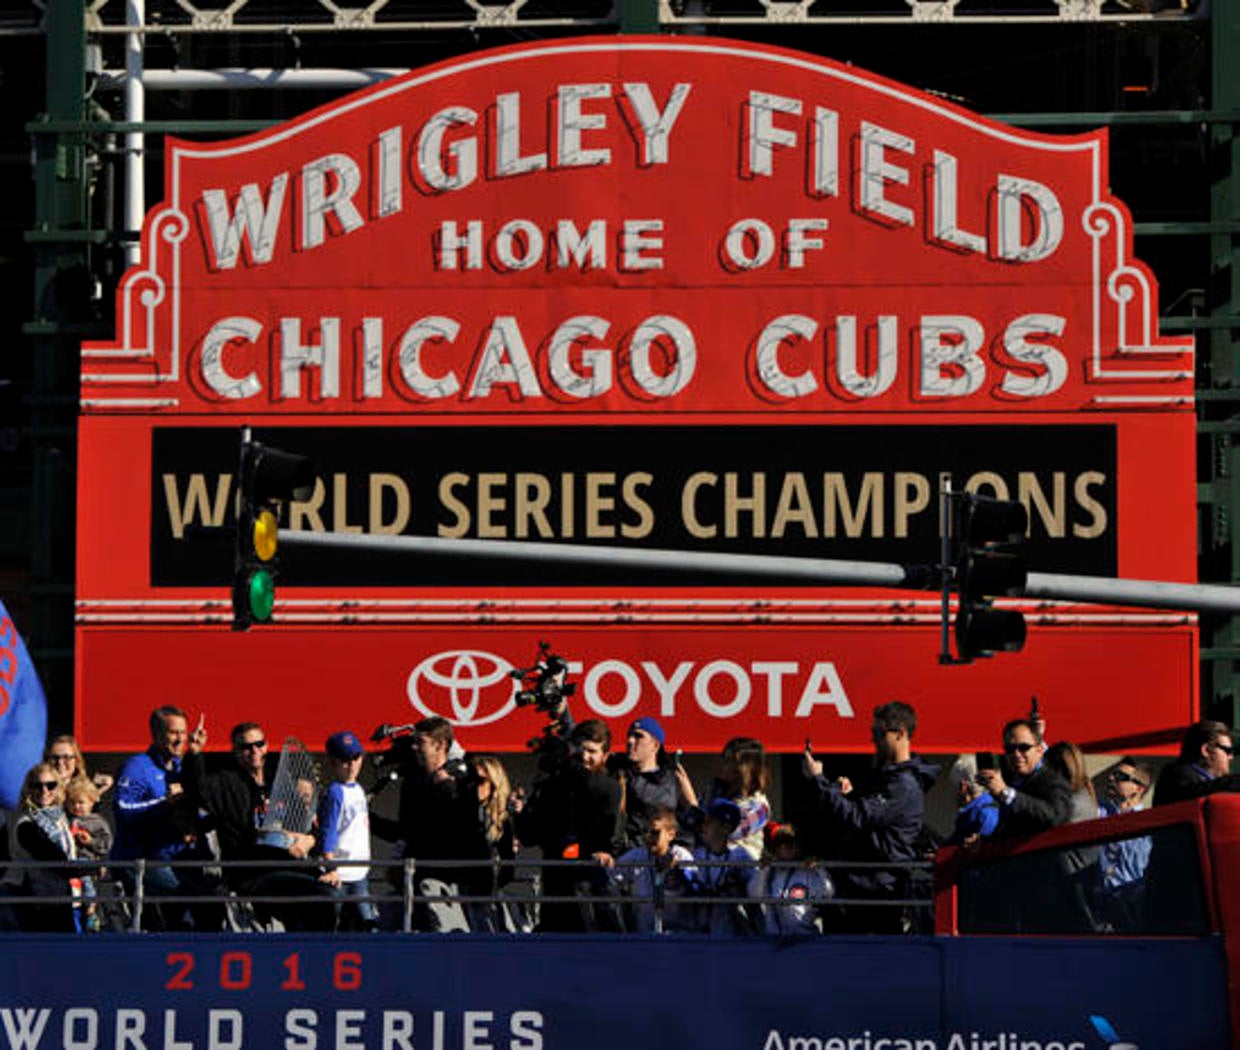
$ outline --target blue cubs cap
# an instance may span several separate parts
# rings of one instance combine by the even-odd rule
[[[722,798],[716,798],[708,806],[706,810],[706,816],[717,821],[727,829],[730,835],[741,824],[742,815],[739,807],[733,800]]]
[[[629,728],[629,733],[639,730],[645,732],[658,741],[661,746],[665,746],[665,733],[658,721],[652,717],[642,717],[633,721]]]
[[[348,731],[342,731],[334,734],[328,738],[325,749],[327,754],[332,757],[343,761],[350,760],[364,754],[364,748],[356,735]]]

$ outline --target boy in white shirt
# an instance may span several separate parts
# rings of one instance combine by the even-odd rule
[[[325,861],[370,861],[370,836],[368,804],[365,792],[357,782],[365,751],[355,734],[343,731],[331,735],[325,744],[331,781],[321,797],[318,816],[321,854]],[[378,913],[375,904],[365,898],[369,897],[368,864],[331,865],[322,877],[340,897],[359,898],[349,901],[350,914],[344,926],[370,931],[378,928]],[[337,927],[341,927],[342,907],[337,904]]]
[[[674,844],[678,828],[675,812],[668,806],[653,806],[649,812],[649,823],[644,834],[645,845],[628,851],[615,859],[610,875],[614,885],[626,889],[632,897],[653,898],[653,903],[639,902],[632,905],[633,925],[638,933],[656,933],[656,914],[661,903],[662,931],[691,931],[694,926],[692,908],[681,903],[687,884],[696,876],[692,855],[685,847]]]

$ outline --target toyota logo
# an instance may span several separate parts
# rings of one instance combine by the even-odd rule
[[[513,668],[509,662],[492,653],[475,650],[458,650],[437,653],[428,657],[415,666],[408,679],[407,690],[411,704],[425,715],[444,717],[456,727],[469,727],[485,725],[502,719],[516,706],[514,683],[510,675]]]

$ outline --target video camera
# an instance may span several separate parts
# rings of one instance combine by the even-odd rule
[[[532,706],[549,718],[541,734],[528,742],[528,747],[538,755],[540,768],[548,770],[556,768],[570,757],[568,737],[574,724],[568,711],[567,699],[576,693],[576,684],[566,682],[568,667],[566,660],[552,652],[550,642],[539,642],[537,657],[531,667],[511,670],[508,675],[517,682],[513,699],[518,707]],[[374,794],[412,771],[418,759],[414,744],[416,723],[398,725],[382,724],[375,729],[370,738],[372,743],[389,745],[386,750],[371,754],[372,762],[378,776]],[[471,771],[455,755],[449,762],[449,772],[454,776],[467,778]]]
[[[540,640],[537,657],[532,667],[511,670],[510,675],[518,683],[514,697],[517,706],[533,706],[550,719],[540,735],[528,741],[528,747],[537,754],[540,768],[545,772],[551,772],[570,758],[569,735],[573,725],[567,701],[576,691],[576,684],[567,682],[568,666],[566,660],[552,652],[550,643]]]
[[[388,750],[371,754],[372,764],[377,774],[376,783],[371,793],[372,797],[413,770],[419,764],[419,757],[415,749],[415,736],[416,724],[391,725],[385,723],[376,728],[370,738],[372,743],[381,744],[387,741],[390,745]],[[454,744],[445,767],[448,773],[456,779],[464,781],[469,780],[473,775],[472,767],[464,761],[458,744]]]
[[[539,711],[549,714],[557,714],[562,703],[576,692],[576,685],[566,683],[568,668],[566,661],[551,651],[550,643],[540,641],[538,656],[533,667],[509,671],[510,676],[519,682],[514,699],[518,706],[535,706]]]
[[[386,787],[397,781],[404,773],[409,764],[416,761],[413,746],[413,738],[414,724],[392,725],[384,723],[377,727],[371,735],[370,742],[377,744],[390,743],[389,750],[373,753],[370,757],[377,776],[372,795],[376,795]]]

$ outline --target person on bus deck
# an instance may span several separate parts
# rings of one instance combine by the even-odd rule
[[[478,795],[472,772],[454,736],[450,721],[434,715],[415,723],[412,740],[415,762],[405,771],[400,790],[398,816],[395,822],[372,814],[371,831],[381,837],[397,837],[404,842],[403,857],[418,862],[414,927],[425,932],[469,931],[468,922],[461,904],[454,899],[461,895],[460,885],[467,872],[454,862],[470,856],[471,831],[478,823]]]
[[[103,793],[92,781],[80,775],[66,783],[64,808],[79,858],[96,861],[106,861],[111,849],[114,836],[111,827],[104,816],[93,811]],[[104,913],[97,900],[107,871],[101,866],[91,874],[83,876],[81,882],[82,896],[81,927],[89,933],[102,930]]]
[[[260,724],[246,721],[233,727],[230,734],[231,756],[222,769],[207,771],[204,751],[208,738],[204,721],[193,736],[183,766],[184,789],[194,805],[209,815],[218,843],[225,885],[240,898],[317,897],[322,900],[296,903],[261,901],[252,905],[257,922],[267,924],[274,916],[286,930],[329,932],[336,927],[331,887],[319,881],[318,874],[302,864],[316,845],[313,835],[284,830],[282,844],[261,841],[260,829],[267,811],[273,774],[268,770],[268,739]],[[287,868],[266,864],[252,866],[242,861],[289,862]]]
[[[841,897],[896,901],[908,896],[911,883],[910,869],[901,866],[921,860],[920,838],[922,833],[925,794],[938,778],[939,767],[912,753],[911,744],[917,725],[915,709],[899,700],[874,707],[871,734],[875,755],[875,768],[854,786],[847,778],[828,780],[823,774],[823,766],[807,748],[803,755],[802,772],[811,780],[817,796],[817,807],[829,841],[839,845],[833,856],[841,862],[883,862],[896,866],[892,869],[841,869],[834,875]],[[894,904],[890,907],[857,906],[833,916],[832,929],[843,932],[904,932],[904,910]]]
[[[650,811],[643,845],[629,850],[606,866],[613,889],[638,899],[631,903],[631,927],[636,932],[646,934],[656,932],[660,925],[666,932],[694,932],[694,906],[685,902],[698,875],[690,850],[675,842],[679,829],[675,811],[669,806],[655,806]]]
[[[372,932],[378,929],[379,914],[376,904],[370,898],[369,866],[359,862],[371,860],[371,841],[368,798],[358,781],[366,750],[354,733],[344,730],[332,734],[326,741],[325,750],[330,780],[321,797],[317,818],[318,848],[327,869],[319,880],[330,886],[336,899],[336,931],[358,930]]]
[[[78,903],[68,899],[81,896],[81,878],[89,870],[78,867],[76,845],[64,810],[65,786],[53,765],[43,762],[35,765],[26,774],[14,822],[8,826],[10,856],[18,863],[6,868],[0,894],[62,898],[56,903],[23,903],[15,910],[19,926],[25,932],[81,932],[81,911]],[[58,866],[23,865],[19,862],[56,862]]]
[[[67,784],[75,778],[85,778],[94,783],[102,795],[114,785],[114,778],[106,773],[96,772],[92,774],[88,771],[85,757],[75,738],[67,733],[53,737],[44,749],[43,760],[56,768],[57,774]]]
[[[1095,890],[1101,879],[1100,850],[1096,845],[1080,844],[1067,849],[1055,850],[1055,858],[1063,891],[1057,898],[1059,929],[1063,932],[1097,932],[1102,928],[1101,921],[1096,913]],[[1088,776],[1085,757],[1077,745],[1069,741],[1061,741],[1049,746],[1044,757],[1046,766],[1057,772],[1068,782],[1071,793],[1069,822],[1074,823],[1097,819],[1098,803],[1092,782]]]
[[[804,859],[796,829],[791,825],[771,821],[766,826],[767,849],[756,877],[749,884],[749,896],[761,902],[762,930],[766,935],[776,937],[793,937],[816,936],[825,929],[829,932],[836,930],[837,925],[832,916],[821,914],[822,907],[835,897],[835,887],[828,873],[812,860]]]
[[[703,902],[696,906],[694,920],[696,931],[716,937],[730,938],[750,934],[757,928],[760,914],[753,914],[745,904],[718,902],[718,898],[741,898],[759,896],[753,884],[760,874],[754,859],[744,846],[734,843],[733,836],[744,820],[740,806],[732,799],[717,797],[706,808],[699,835],[699,843],[692,849],[697,873],[691,885],[692,895]]]
[[[1200,877],[1193,865],[1185,864],[1183,847],[1167,828],[1153,831],[1150,860],[1146,871],[1139,930],[1141,934],[1193,934],[1207,928],[1209,923],[1207,902],[1200,889]],[[1188,727],[1183,737],[1178,759],[1163,768],[1156,782],[1153,805],[1159,807],[1223,792],[1240,791],[1240,780],[1229,771],[1234,750],[1232,730],[1221,721],[1201,720]]]
[[[764,846],[764,828],[772,818],[771,806],[766,793],[770,783],[770,773],[762,743],[754,738],[734,737],[727,742],[720,756],[716,777],[705,795],[701,812],[691,815],[690,826],[701,824],[714,801],[725,800],[733,802],[739,810],[740,818],[729,839],[730,845],[742,847],[754,861],[761,859]]]
[[[113,860],[185,861],[210,859],[204,829],[199,822],[197,804],[183,791],[182,762],[191,736],[185,711],[169,704],[152,711],[148,721],[152,744],[147,750],[127,759],[118,774],[114,799],[115,837],[112,853]],[[147,864],[143,884],[149,896],[211,897],[214,883],[200,867]],[[152,908],[144,918],[167,930],[219,931],[223,923],[223,909],[216,903],[179,904]],[[136,879],[134,866],[117,866],[128,893],[134,892]],[[202,732],[201,721],[194,733]]]
[[[1003,730],[1004,755],[1000,769],[978,770],[977,780],[999,803],[1000,817],[995,836],[1008,836],[1029,834],[1069,822],[1072,809],[1072,790],[1067,780],[1044,761],[1046,746],[1041,735],[1028,719],[1018,719],[1008,723]]]
[[[976,777],[978,771],[975,757],[971,755],[960,756],[953,766],[950,775],[950,781],[954,784],[958,807],[953,830],[948,842],[953,845],[973,845],[991,836],[998,827],[999,819],[999,808],[995,798],[979,784]]]
[[[629,726],[626,737],[626,760],[621,767],[625,804],[625,836],[630,848],[640,848],[645,843],[652,812],[658,807],[670,807],[680,818],[688,808],[697,806],[696,792],[679,762],[668,762],[665,748],[666,740],[664,729],[655,718],[647,716],[634,720]]]
[[[1099,802],[1098,817],[1115,816],[1139,811],[1145,808],[1144,801],[1153,782],[1153,773],[1150,765],[1124,757],[1105,775],[1105,790]]]
[[[493,933],[510,931],[509,920],[522,917],[501,898],[501,890],[513,881],[517,846],[513,810],[517,805],[507,771],[497,755],[471,754],[469,758],[470,779],[477,798],[476,820],[464,830],[466,849],[462,856],[466,860],[486,860],[492,863],[486,867],[467,867],[462,869],[461,889],[464,896],[491,897],[491,901],[466,903],[464,908],[471,931]]]
[[[515,819],[515,829],[521,844],[540,848],[543,857],[554,861],[569,860],[591,861],[604,866],[625,850],[623,792],[620,780],[608,771],[612,736],[606,722],[592,718],[572,726],[566,755],[557,755],[554,765],[535,783],[532,794]],[[575,869],[566,865],[551,865],[543,871],[544,894],[549,897],[578,898],[578,902],[543,902],[539,915],[539,930],[546,932],[580,932],[598,930],[617,933],[622,928],[616,907],[601,900],[610,886],[602,868]]]
[[[1230,772],[1234,749],[1231,729],[1221,721],[1202,720],[1189,727],[1182,740],[1179,758],[1162,769],[1156,784],[1153,805],[1160,806],[1220,792],[1240,792],[1240,778]]]
[[[1073,823],[1095,819],[1098,814],[1098,802],[1093,785],[1087,773],[1085,756],[1077,745],[1070,741],[1060,741],[1048,747],[1044,756],[1045,763],[1067,780],[1071,793],[1071,801],[1069,822]]]
[[[1137,932],[1145,877],[1152,849],[1152,838],[1148,835],[1139,835],[1104,842],[1101,847],[1101,878],[1099,888],[1099,914],[1112,930],[1119,932]],[[1105,791],[1098,805],[1098,817],[1115,817],[1140,811],[1153,780],[1153,773],[1148,765],[1124,757],[1105,777]]]

